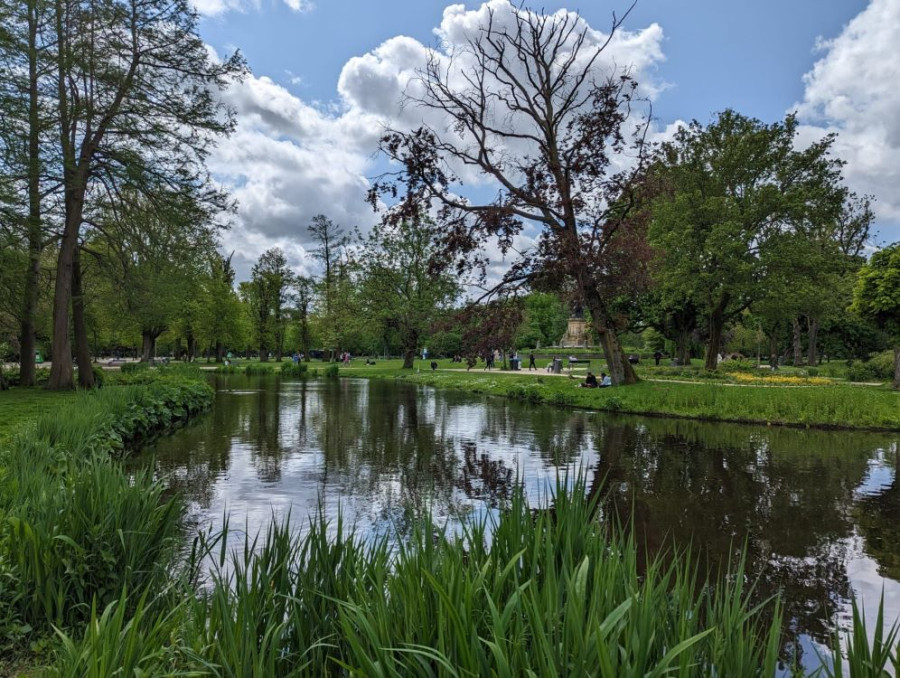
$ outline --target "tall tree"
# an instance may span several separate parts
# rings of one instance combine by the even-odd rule
[[[307,276],[297,276],[295,280],[295,300],[299,330],[298,335],[300,351],[303,355],[305,363],[310,361],[310,326],[309,321],[315,286],[312,278]]]
[[[695,304],[708,331],[706,369],[715,370],[725,326],[766,293],[765,279],[769,255],[774,252],[783,260],[786,251],[777,249],[775,235],[793,230],[795,225],[809,220],[810,215],[835,214],[841,204],[840,163],[827,155],[834,139],[829,136],[798,152],[794,147],[797,130],[796,118],[791,114],[784,121],[768,125],[726,109],[706,128],[696,121],[678,130],[673,141],[661,145],[656,160],[661,195],[653,202],[650,238],[663,259],[657,279],[666,297]]]
[[[212,346],[216,362],[223,362],[227,345],[234,346],[240,339],[242,310],[234,286],[235,273],[231,261],[233,253],[225,257],[216,252],[209,262],[209,270],[201,281],[198,297],[200,301],[199,328],[200,335],[207,344]]]
[[[52,0],[50,12],[53,26],[50,43],[54,46],[52,79],[56,86],[53,105],[57,137],[55,153],[61,158],[64,220],[58,258],[53,311],[53,360],[49,388],[71,388],[73,380],[69,326],[77,250],[85,217],[92,212],[94,196],[114,192],[126,182],[149,198],[161,184],[193,189],[195,199],[221,203],[221,196],[206,188],[205,156],[217,136],[229,132],[233,124],[232,113],[215,94],[243,71],[243,64],[237,55],[223,61],[214,60],[197,32],[197,16],[186,0]]]
[[[345,327],[344,319],[349,299],[348,272],[346,252],[350,239],[343,228],[324,215],[320,214],[314,217],[307,229],[317,245],[310,252],[311,256],[322,265],[323,275],[319,285],[319,299],[321,303],[321,326],[323,338],[326,344],[325,348],[332,351],[332,356],[342,347],[342,338]]]
[[[286,257],[280,248],[273,248],[263,253],[252,269],[250,282],[244,287],[246,297],[251,307],[254,334],[260,354],[260,361],[268,361],[269,350],[274,349],[276,361],[281,361],[284,348],[284,340],[287,323],[287,307],[294,285],[294,274],[288,267]]]
[[[412,368],[417,350],[429,329],[440,313],[453,302],[459,291],[459,286],[447,272],[432,274],[428,267],[435,254],[436,226],[427,219],[417,217],[395,223],[387,219],[375,227],[366,241],[359,264],[362,271],[362,295],[366,305],[367,315],[384,330],[390,328],[397,331],[401,341],[404,360],[403,368]]]
[[[440,207],[438,221],[442,228],[440,266],[486,271],[482,246],[494,239],[505,256],[513,251],[514,238],[530,223],[540,229],[537,247],[520,253],[498,285],[491,285],[485,298],[502,295],[539,277],[554,278],[571,287],[590,313],[593,330],[601,343],[614,384],[638,381],[617,336],[622,326],[610,303],[621,291],[623,270],[641,258],[628,249],[636,242],[628,237],[629,219],[635,203],[634,177],[642,172],[645,123],[634,114],[636,84],[624,68],[618,69],[602,56],[623,20],[614,17],[609,35],[602,36],[571,11],[548,15],[506,3],[490,3],[487,24],[471,30],[447,57],[433,55],[404,103],[440,116],[441,122],[409,132],[393,131],[382,137],[381,150],[402,169],[397,174],[385,176],[373,186],[369,201],[375,206],[383,196],[396,199],[399,183],[406,187],[399,215],[405,218],[435,201]],[[482,201],[459,198],[462,171],[478,173],[498,186],[495,199]],[[618,172],[613,168],[627,164],[631,169]]]
[[[41,256],[48,237],[42,207],[43,196],[50,188],[45,166],[47,162],[46,150],[42,148],[49,126],[46,103],[47,92],[44,80],[48,65],[47,58],[49,49],[46,38],[49,4],[43,0],[26,0],[22,2],[0,2],[0,18],[5,30],[0,30],[0,108],[4,114],[0,121],[0,174],[5,188],[14,187],[15,193],[13,209],[6,213],[20,226],[27,253],[27,261],[23,272],[21,295],[17,298],[21,306],[19,314],[20,372],[20,384],[31,386],[35,383],[36,314],[40,296]],[[25,196],[24,205],[18,196]]]
[[[894,364],[893,388],[900,389],[900,242],[896,242],[874,253],[867,264],[860,269],[854,291],[852,309],[864,317],[874,320],[879,326],[890,335],[893,344]]]

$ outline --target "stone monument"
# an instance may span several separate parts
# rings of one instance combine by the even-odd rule
[[[583,316],[583,308],[579,305],[574,307],[572,315],[569,319],[566,332],[559,342],[559,346],[565,348],[585,348],[593,345],[587,330],[587,324]]]

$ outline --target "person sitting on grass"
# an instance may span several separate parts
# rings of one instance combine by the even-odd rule
[[[432,361],[430,364],[432,371],[436,371],[438,364],[436,361]]]
[[[578,385],[583,388],[598,388],[598,382],[596,376],[592,372],[588,371],[586,377],[585,381]]]
[[[601,373],[601,380],[599,386],[601,388],[608,387],[612,387],[612,382],[610,376],[605,373]]]

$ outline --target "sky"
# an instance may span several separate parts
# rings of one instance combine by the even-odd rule
[[[374,151],[383,125],[410,129],[422,120],[421,114],[400,106],[400,94],[431,48],[439,51],[482,24],[488,5],[496,12],[512,11],[508,0],[472,1],[454,4],[430,0],[192,0],[201,15],[200,35],[219,56],[240,49],[252,74],[223,95],[237,113],[237,132],[221,143],[209,161],[215,177],[233,193],[238,205],[222,249],[233,251],[239,280],[248,278],[251,264],[269,247],[280,246],[298,273],[316,270],[305,251],[311,246],[306,228],[315,214],[325,214],[349,230],[358,226],[364,233],[378,217],[364,201],[367,186],[384,167]],[[609,60],[629,67],[652,102],[656,138],[665,138],[678,123],[695,119],[705,124],[726,107],[770,123],[796,111],[801,122],[799,144],[836,131],[835,153],[845,161],[844,176],[851,190],[874,196],[876,245],[900,240],[900,57],[900,0],[757,0],[748,3],[717,0],[638,0],[607,52]],[[575,0],[568,2],[545,1],[534,5],[549,14],[563,9],[578,12],[599,38],[608,31],[613,13],[622,17],[630,4],[616,0]]]

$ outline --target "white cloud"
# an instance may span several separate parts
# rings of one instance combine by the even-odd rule
[[[802,121],[808,124],[801,131],[804,138],[813,139],[827,132],[838,132],[835,153],[847,161],[845,173],[849,186],[860,193],[874,194],[877,200],[875,206],[879,219],[896,223],[900,222],[900,144],[900,62],[895,53],[900,40],[900,4],[895,0],[872,0],[867,8],[854,18],[836,38],[818,43],[824,55],[804,77],[805,91],[803,100],[796,107]]]
[[[446,61],[464,40],[486,22],[489,10],[494,12],[494,21],[510,21],[515,8],[508,0],[493,0],[470,12],[459,5],[448,6],[435,33],[441,42],[436,51],[405,35],[391,38],[367,54],[348,60],[338,82],[339,103],[329,109],[308,104],[268,77],[250,77],[227,93],[226,100],[238,112],[237,132],[220,146],[211,158],[210,167],[239,203],[234,229],[226,237],[225,248],[237,250],[238,274],[266,249],[278,244],[287,252],[292,265],[301,268],[309,265],[303,255],[309,240],[306,228],[315,214],[323,213],[346,227],[367,229],[377,218],[364,200],[368,186],[367,175],[375,172],[377,141],[386,126],[408,130],[427,122],[439,128],[446,123],[439,114],[409,105],[401,107],[404,94],[416,91],[418,70],[424,67],[429,56]],[[652,70],[663,57],[661,51],[662,31],[656,24],[640,31],[620,31],[595,67],[598,77],[627,65],[642,84],[644,95],[653,98],[660,89],[653,84]],[[607,36],[600,31],[589,30],[589,45],[602,44]],[[201,0],[210,3],[226,3],[238,0]]]
[[[192,5],[199,14],[208,17],[218,16],[230,11],[242,12],[260,9],[260,0],[190,0]],[[286,5],[295,12],[301,13],[311,11],[315,6],[311,0],[283,0]]]

